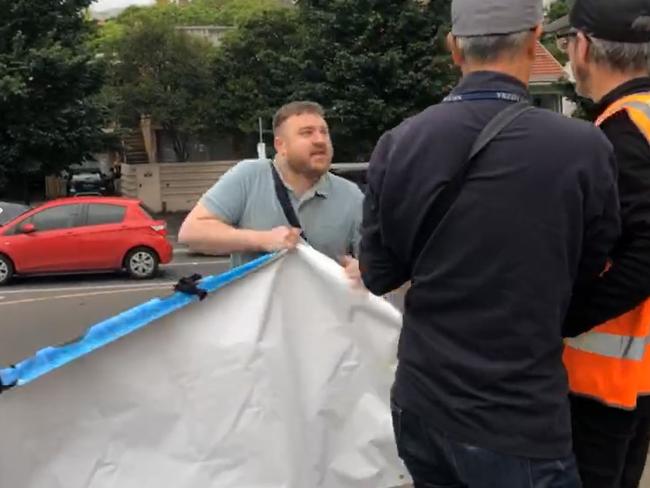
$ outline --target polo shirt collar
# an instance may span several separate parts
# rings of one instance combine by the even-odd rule
[[[306,191],[304,195],[299,199],[303,200],[307,200],[317,196],[324,198],[328,197],[331,186],[330,176],[328,171],[320,177],[318,181],[313,187]],[[283,175],[278,166],[277,162],[274,159],[273,163],[280,176],[280,178],[287,189],[295,193],[291,187],[287,183],[284,179]]]

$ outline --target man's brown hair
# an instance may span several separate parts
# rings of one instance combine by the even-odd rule
[[[273,130],[274,134],[277,134],[278,129],[283,125],[286,120],[293,116],[301,115],[306,113],[318,115],[324,118],[325,116],[325,112],[322,106],[316,102],[306,101],[296,101],[284,105],[276,112],[273,121]]]

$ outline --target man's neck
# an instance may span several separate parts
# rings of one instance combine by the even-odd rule
[[[602,72],[594,73],[591,78],[591,89],[590,98],[596,102],[599,102],[611,92],[622,85],[637,78],[647,77],[648,73],[642,70],[634,73],[624,73],[608,70]]]
[[[293,191],[299,198],[303,195],[317,184],[320,178],[320,177],[311,178],[303,174],[293,171],[285,160],[276,157],[276,165],[284,181]]]
[[[514,64],[510,62],[500,62],[498,61],[490,63],[467,63],[462,68],[463,75],[466,76],[472,73],[482,71],[489,71],[508,75],[522,82],[525,86],[529,86],[530,70],[526,63]]]

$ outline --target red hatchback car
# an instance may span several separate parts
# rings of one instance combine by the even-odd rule
[[[75,197],[53,201],[26,212],[0,227],[0,285],[7,284],[14,275],[75,273],[97,271],[120,271],[125,269],[133,278],[144,279],[155,277],[159,264],[166,264],[172,260],[173,250],[166,237],[166,223],[152,218],[138,200],[115,197]]]

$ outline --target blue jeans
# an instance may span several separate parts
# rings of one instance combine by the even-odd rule
[[[424,422],[420,417],[393,405],[393,422],[399,455],[404,462],[414,481],[414,488],[580,488],[581,484],[573,455],[567,458],[550,460],[531,459],[501,454],[485,449],[454,441]]]

